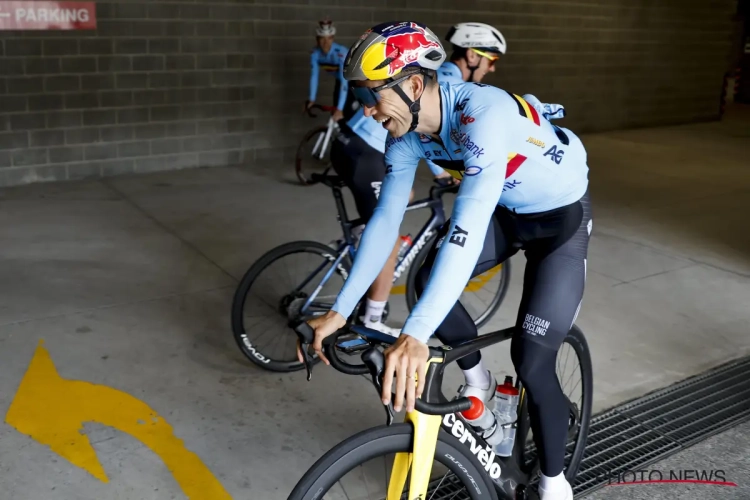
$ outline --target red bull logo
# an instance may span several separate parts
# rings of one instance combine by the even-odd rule
[[[411,22],[398,29],[399,33],[388,36],[385,42],[385,57],[391,61],[388,64],[388,72],[389,76],[396,74],[404,67],[417,61],[426,48],[440,48],[439,42],[432,41],[428,40],[425,29],[421,27],[416,23]]]

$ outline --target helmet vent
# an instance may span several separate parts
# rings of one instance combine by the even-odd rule
[[[440,52],[435,50],[431,51],[425,55],[425,58],[431,61],[435,61],[440,60],[442,56]]]
[[[396,59],[393,57],[387,57],[387,58],[373,69],[378,70],[383,68],[387,66]]]

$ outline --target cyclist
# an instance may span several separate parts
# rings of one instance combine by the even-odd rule
[[[395,344],[386,350],[382,400],[388,404],[395,373],[395,409],[399,411],[405,399],[408,412],[422,392],[429,352],[426,344],[433,333],[446,345],[455,345],[478,335],[474,322],[457,299],[471,277],[493,267],[523,248],[527,259],[523,292],[510,353],[516,372],[526,388],[533,435],[539,452],[542,475],[539,488],[542,500],[572,499],[572,489],[562,474],[568,423],[567,402],[555,373],[557,351],[580,311],[585,283],[587,250],[592,223],[588,191],[587,154],[579,138],[569,130],[552,125],[521,97],[482,83],[438,84],[434,76],[447,56],[437,37],[426,27],[415,22],[383,23],[368,30],[350,49],[345,64],[344,73],[365,114],[384,124],[390,135],[385,152],[387,171],[376,208],[362,236],[357,259],[331,311],[308,322],[315,331],[314,350],[328,364],[322,349],[322,340],[344,326],[353,308],[383,265],[390,243],[397,235],[419,160],[429,152],[441,151],[438,166],[461,173],[462,180],[450,220],[444,226],[419,275],[419,299]],[[477,353],[458,362],[467,380],[459,395],[477,397],[489,402],[492,397],[495,381]]]
[[[359,216],[364,224],[370,219],[377,203],[378,194],[385,175],[384,153],[387,131],[371,117],[366,117],[361,107],[348,122],[342,126],[339,134],[332,144],[331,160],[335,171],[346,183],[353,195]],[[480,82],[488,72],[494,72],[494,65],[499,55],[507,52],[504,36],[494,27],[481,23],[458,23],[449,30],[446,39],[453,44],[453,54],[450,61],[445,62],[438,71],[438,80],[453,83],[462,83],[469,80]],[[394,272],[401,243],[398,238],[385,265],[367,293],[364,315],[358,319],[367,327],[395,336],[399,334],[401,330],[384,325],[382,315],[392,287]],[[534,100],[537,112],[544,113],[554,107],[556,112],[552,118],[564,116],[564,109],[558,105],[542,104],[533,96],[525,95],[526,100]],[[427,164],[436,179],[454,179],[453,175],[426,158]],[[365,229],[362,225],[354,228],[357,236]],[[414,194],[412,189],[410,202]]]
[[[319,79],[319,72],[321,68],[328,73],[334,75],[336,79],[333,97],[333,103],[337,107],[332,115],[335,120],[348,119],[353,113],[352,106],[353,100],[348,99],[348,83],[343,76],[343,63],[347,52],[347,48],[335,42],[334,37],[336,33],[336,28],[330,19],[324,19],[317,24],[316,35],[317,47],[314,48],[311,54],[311,73],[308,99],[305,104],[305,110],[309,109],[315,102],[317,94]]]
[[[450,28],[445,37],[452,46],[452,53],[449,60],[443,63],[437,72],[439,82],[457,83],[470,82],[481,82],[487,74],[495,71],[497,60],[507,52],[507,44],[503,35],[498,29],[488,24],[475,22],[457,23]],[[522,97],[548,120],[563,118],[565,114],[564,107],[558,104],[550,104],[542,103],[533,95],[527,94]],[[428,166],[436,175],[443,170],[427,159]]]

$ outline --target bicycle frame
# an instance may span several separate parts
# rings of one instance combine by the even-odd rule
[[[506,498],[516,498],[518,493],[527,487],[530,481],[530,475],[521,469],[525,439],[516,439],[511,455],[507,457],[496,456],[490,445],[469,425],[465,425],[456,415],[457,408],[469,408],[455,403],[469,403],[465,397],[455,401],[448,401],[442,392],[442,382],[446,366],[468,355],[495,344],[511,339],[515,331],[514,326],[479,336],[451,348],[447,346],[430,347],[423,393],[414,410],[406,413],[404,421],[411,424],[415,430],[412,451],[397,453],[392,468],[386,500],[400,499],[410,470],[411,474],[408,499],[421,499],[426,497],[439,432],[440,428],[454,437],[474,455],[486,473],[496,491]],[[391,345],[397,340],[389,335],[361,326],[349,325],[347,330],[361,337],[369,346],[361,356],[371,375],[373,384],[380,398],[382,391],[382,377],[385,364],[384,355],[374,346],[378,344]],[[300,339],[309,381],[311,377],[312,367],[307,348],[313,340],[314,333],[307,323],[301,323],[294,327]],[[324,340],[324,346],[333,367],[345,373],[335,355],[337,335],[333,335],[334,340]],[[519,409],[525,405],[526,390],[517,378],[515,386],[519,389]],[[392,403],[385,407],[388,426],[394,421]],[[522,428],[521,437],[529,430]],[[514,425],[521,425],[518,419]]]
[[[318,138],[312,152],[312,155],[320,160],[322,160],[326,150],[332,134],[334,130],[338,128],[337,122],[331,117],[328,121],[327,126],[326,134],[323,136],[318,136]],[[322,141],[322,147],[320,146]]]
[[[456,188],[453,186],[433,186],[430,190],[430,196],[407,205],[406,211],[430,208],[432,215],[419,232],[416,240],[410,245],[409,249],[402,259],[398,261],[394,273],[393,282],[397,281],[404,271],[408,269],[418,254],[446,219],[441,199],[441,195]],[[345,269],[339,265],[348,253],[353,260],[356,255],[352,233],[352,228],[362,223],[360,219],[350,220],[347,215],[346,207],[341,189],[336,186],[332,186],[338,217],[344,236],[344,240],[336,250],[336,258],[332,255],[327,256],[331,266],[319,284],[301,308],[300,312],[304,314],[337,268],[343,274],[345,279],[348,277]],[[324,262],[306,279],[294,291],[298,292],[328,264]]]
[[[522,440],[516,440],[512,454],[508,457],[497,456],[483,438],[453,413],[442,415],[431,415],[414,410],[405,415],[404,421],[414,426],[414,443],[411,453],[398,453],[393,465],[386,500],[401,498],[410,469],[412,474],[407,498],[427,498],[427,492],[439,428],[458,439],[478,459],[497,491],[509,498],[515,498],[519,487],[525,487],[529,482],[529,476],[519,468],[523,444]],[[441,390],[445,367],[456,360],[495,344],[512,338],[514,328],[510,327],[480,336],[453,348],[443,347],[430,349],[431,356],[428,361],[422,400],[429,404],[448,403]],[[389,344],[395,342],[394,338],[360,326],[351,326],[350,330],[366,339]],[[519,409],[523,403],[526,393],[520,381],[516,379],[516,386],[519,390]]]

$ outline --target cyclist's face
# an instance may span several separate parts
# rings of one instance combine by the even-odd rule
[[[400,137],[407,133],[411,125],[412,117],[408,106],[392,87],[377,92],[373,97],[377,103],[359,101],[363,108],[365,116],[371,116],[387,130],[391,136]],[[413,100],[424,91],[422,79],[418,76],[413,76],[398,84],[408,97]],[[356,82],[354,86],[373,88],[384,85],[386,81],[376,81]]]
[[[481,82],[487,74],[495,71],[495,65],[497,62],[497,55],[493,54],[487,54],[487,56],[481,55],[471,50],[467,51],[467,58],[470,66],[474,66],[478,65],[478,67],[474,72],[472,80],[474,82]]]
[[[333,36],[328,36],[322,37],[318,36],[316,38],[318,46],[322,51],[327,53],[330,49],[332,45],[334,38]]]

